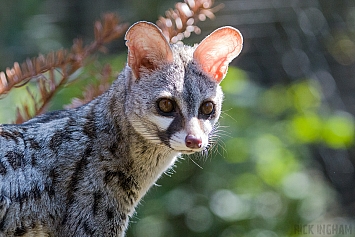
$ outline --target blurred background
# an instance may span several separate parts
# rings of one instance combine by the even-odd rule
[[[244,48],[240,56],[232,62],[229,72],[222,84],[225,94],[224,111],[222,115],[218,144],[206,158],[186,157],[177,163],[174,172],[161,178],[142,201],[131,221],[127,236],[132,237],[199,237],[240,237],[323,236],[352,236],[355,232],[354,122],[355,108],[355,1],[351,0],[229,0],[215,2],[215,6],[223,4],[223,8],[215,13],[216,19],[200,22],[201,34],[189,37],[183,41],[190,45],[197,43],[217,27],[228,25],[238,28],[244,36]],[[0,0],[0,71],[12,66],[15,61],[22,62],[27,58],[63,48],[70,48],[73,39],[79,37],[88,42],[93,41],[93,23],[105,12],[110,11],[118,13],[122,21],[131,24],[139,20],[155,21],[168,9],[174,7],[175,1],[168,0],[100,0],[96,1],[70,0]],[[9,123],[14,120],[15,106],[25,99],[27,95],[23,88],[15,90],[0,101],[0,123]],[[102,57],[110,62],[118,73],[125,63],[126,53],[123,38],[110,45],[110,53]],[[53,99],[50,110],[62,108],[63,104],[68,104],[73,96],[80,96],[83,87],[72,88],[67,86]]]

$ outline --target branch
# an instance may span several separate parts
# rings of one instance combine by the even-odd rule
[[[112,69],[110,65],[106,64],[103,68],[101,72],[101,76],[98,84],[90,84],[86,87],[84,92],[83,93],[83,98],[73,98],[71,104],[67,105],[64,106],[65,109],[75,108],[80,106],[89,102],[94,98],[102,94],[107,90],[108,90],[111,85],[111,83],[113,76]]]
[[[99,51],[105,51],[104,45],[122,36],[126,30],[128,26],[127,24],[120,24],[117,16],[112,13],[103,14],[103,20],[94,22],[94,30],[95,40],[90,44],[84,47],[82,40],[76,39],[70,51],[64,50],[60,50],[50,53],[46,56],[42,55],[32,59],[28,59],[20,65],[16,61],[13,68],[7,68],[5,72],[0,72],[0,95],[4,95],[10,91],[13,87],[20,87],[24,85],[29,81],[37,78],[36,82],[40,97],[37,102],[31,92],[30,96],[34,101],[34,107],[35,111],[32,115],[28,108],[28,104],[24,104],[22,109],[17,108],[17,114],[16,123],[21,123],[33,117],[43,113],[46,109],[49,102],[62,86],[66,84],[69,78],[74,72],[85,64],[85,60],[91,55]],[[58,80],[58,74],[60,77]]]
[[[214,8],[212,8],[213,4],[213,0],[184,0],[184,2],[179,2],[175,4],[175,9],[170,9],[165,13],[165,17],[160,16],[157,25],[162,29],[163,33],[169,42],[175,43],[184,39],[190,36],[192,32],[199,34],[202,30],[196,25],[199,21],[203,21],[207,18],[214,19],[214,13],[222,8],[224,4],[220,4]]]

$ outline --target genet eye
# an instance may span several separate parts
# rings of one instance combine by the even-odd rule
[[[163,98],[165,99],[160,99],[158,102],[158,107],[161,112],[168,113],[172,112],[174,109],[174,103],[171,99]]]
[[[201,106],[200,109],[201,113],[205,115],[209,115],[213,113],[214,111],[214,104],[210,101],[206,101],[208,102],[204,102]]]

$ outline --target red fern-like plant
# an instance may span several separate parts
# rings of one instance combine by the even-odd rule
[[[103,20],[95,22],[94,28],[95,40],[90,44],[84,47],[82,40],[78,39],[74,40],[73,46],[70,51],[64,50],[59,50],[56,52],[52,52],[45,56],[41,55],[32,59],[29,59],[20,65],[16,61],[13,68],[7,68],[5,72],[0,72],[0,94],[4,95],[9,92],[12,88],[22,86],[31,80],[35,80],[37,85],[39,97],[37,100],[32,92],[28,90],[30,98],[34,103],[34,113],[31,113],[27,103],[23,104],[21,108],[17,108],[16,123],[21,123],[33,117],[45,112],[47,105],[60,88],[67,83],[70,76],[81,67],[85,65],[85,60],[91,55],[98,51],[104,51],[104,45],[122,36],[129,25],[120,23],[117,16],[112,13],[103,14]]]

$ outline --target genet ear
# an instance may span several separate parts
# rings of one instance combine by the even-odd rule
[[[215,79],[217,83],[221,82],[225,76],[227,72],[229,63],[236,57],[240,54],[243,46],[243,38],[240,32],[236,29],[232,27],[227,26],[218,29],[213,32],[203,40],[201,42],[197,47],[195,51],[193,56],[195,61],[199,64],[206,73],[211,75]]]
[[[126,33],[125,38],[128,49],[128,66],[131,68],[136,79],[140,78],[140,73],[145,70],[151,71],[156,69],[163,64],[169,62],[173,62],[173,55],[169,45],[166,39],[159,28],[152,23],[141,21],[143,22],[138,22],[131,26]]]

